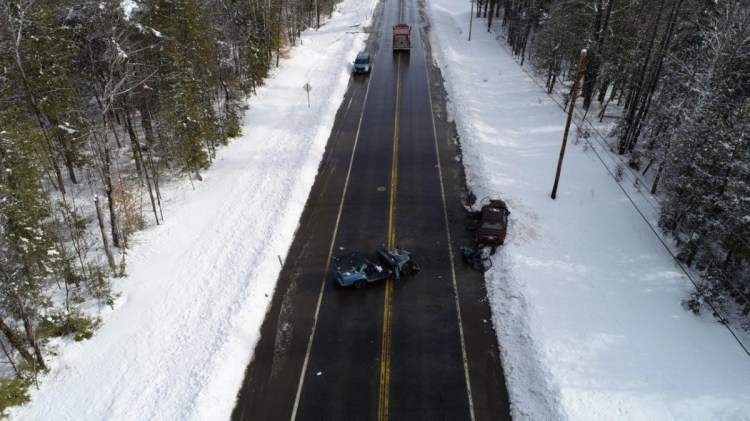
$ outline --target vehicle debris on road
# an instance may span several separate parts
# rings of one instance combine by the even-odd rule
[[[362,257],[357,251],[338,257],[332,257],[333,262],[332,270],[338,285],[342,287],[353,286],[358,289],[363,288],[367,283],[374,282],[393,276],[394,280],[398,281],[402,275],[407,273],[412,274],[421,270],[420,265],[412,258],[412,253],[398,246],[390,251],[385,246],[381,246],[375,251],[377,258],[374,262]]]
[[[492,267],[492,262],[490,258],[484,255],[483,251],[480,249],[472,249],[468,247],[461,247],[462,255],[462,259],[465,264],[470,266],[474,269],[480,272],[484,273]]]

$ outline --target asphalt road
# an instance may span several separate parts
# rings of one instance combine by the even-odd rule
[[[232,418],[236,420],[418,420],[510,420],[508,398],[482,276],[462,265],[458,247],[472,243],[465,229],[466,214],[457,197],[465,184],[453,127],[447,122],[442,80],[430,57],[426,36],[430,24],[419,13],[420,4],[413,0],[379,3],[373,23],[382,30],[371,35],[367,45],[374,58],[372,75],[353,79],[339,111],[326,152],[261,330],[261,337],[243,383]],[[370,284],[362,290],[337,288],[330,272],[330,256],[356,251],[374,259],[374,251],[380,244],[401,246],[413,253],[423,270],[417,275]],[[401,21],[412,25],[412,50],[406,54],[391,51],[390,27]]]

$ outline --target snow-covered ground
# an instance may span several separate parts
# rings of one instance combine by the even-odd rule
[[[629,192],[637,204],[645,199],[630,185],[619,187],[597,156],[613,167],[603,151],[568,143],[557,200],[549,199],[565,120],[564,112],[523,71],[491,33],[475,20],[471,42],[467,42],[470,2],[428,0],[432,44],[450,96],[450,111],[461,137],[468,180],[479,197],[500,195],[512,209],[509,241],[496,255],[487,280],[515,420],[650,420],[655,419],[750,420],[750,358],[721,324],[685,311],[680,303],[692,286],[645,221],[654,222],[653,209],[642,218],[623,191]],[[369,24],[374,0],[344,0],[330,21],[316,31],[302,33],[303,45],[296,47],[249,104],[243,136],[222,150],[203,182],[175,184],[164,190],[166,223],[139,234],[128,257],[128,277],[115,283],[122,294],[114,310],[104,314],[105,324],[90,341],[58,343],[58,356],[50,358],[51,372],[40,379],[40,390],[32,390],[32,403],[10,411],[11,419],[98,420],[121,419],[228,419],[279,272],[279,258],[285,258],[349,79],[352,59],[364,44],[365,35],[352,33],[352,27]],[[303,84],[312,84],[309,108]]]

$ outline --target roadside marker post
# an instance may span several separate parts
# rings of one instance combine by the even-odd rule
[[[310,108],[310,94],[309,94],[312,89],[312,86],[308,83],[306,83],[303,87],[303,89],[307,92],[308,108]]]

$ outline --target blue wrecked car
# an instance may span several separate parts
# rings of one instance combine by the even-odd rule
[[[353,286],[359,290],[369,283],[385,279],[391,275],[397,282],[404,273],[417,273],[421,268],[413,258],[411,253],[399,247],[389,251],[383,245],[376,250],[376,258],[374,262],[364,258],[356,251],[339,257],[332,257],[332,271],[338,285],[342,287]]]

